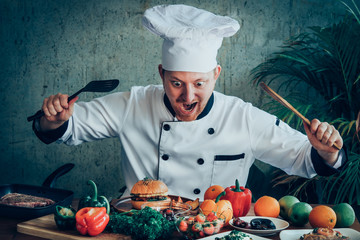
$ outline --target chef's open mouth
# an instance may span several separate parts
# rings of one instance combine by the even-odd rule
[[[190,104],[183,104],[183,108],[185,111],[189,111],[189,112],[193,110],[197,104],[197,102]]]

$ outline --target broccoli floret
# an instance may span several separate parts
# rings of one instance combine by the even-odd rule
[[[110,216],[110,221],[107,230],[111,232],[124,234],[131,235],[134,239],[155,240],[164,239],[168,239],[176,229],[174,223],[166,219],[158,212],[149,207],[145,207],[144,209],[134,212],[130,217],[121,213],[115,213]]]
[[[136,239],[145,239],[152,240],[159,239],[163,238],[164,239],[172,234],[175,229],[174,223],[167,220],[158,212],[149,207],[145,207],[145,208],[138,212],[133,216],[135,224],[133,226],[133,232],[132,236]]]
[[[131,229],[128,227],[131,226],[134,224],[133,218],[130,216],[129,216],[115,212],[110,215],[110,219],[106,229],[107,231],[115,233],[119,233],[127,235],[131,235]]]

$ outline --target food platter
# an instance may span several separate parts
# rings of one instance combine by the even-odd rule
[[[233,219],[231,219],[229,223],[232,227],[236,229],[244,232],[249,233],[255,234],[259,236],[268,236],[273,235],[289,227],[289,223],[286,221],[278,218],[254,216],[246,216],[244,217],[240,217],[240,219],[244,221],[249,222],[253,219],[258,218],[268,219],[272,221],[276,227],[276,229],[262,230],[251,229],[238,227],[233,224]]]
[[[130,196],[128,197],[127,197],[119,199],[113,199],[110,203],[111,207],[117,211],[120,212],[127,212],[134,208],[132,208],[131,200]],[[167,196],[171,198],[171,200],[178,201],[179,196],[171,195]],[[192,201],[193,200],[183,197],[181,197],[182,201],[184,202],[188,201]]]
[[[302,229],[300,230],[285,230],[280,233],[280,235],[279,235],[281,240],[298,240],[304,234],[306,234],[312,232],[313,229]],[[343,235],[348,237],[351,239],[360,239],[360,232],[350,228],[334,228],[334,230],[338,231]]]
[[[227,232],[223,232],[218,234],[213,235],[203,238],[200,239],[202,240],[213,240],[217,237],[223,237],[229,234],[232,231],[225,231]],[[270,240],[267,238],[265,238],[258,236],[248,233],[245,234],[250,235],[248,236],[252,238],[252,240]]]

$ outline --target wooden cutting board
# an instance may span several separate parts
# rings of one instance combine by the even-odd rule
[[[116,211],[121,212],[125,212],[129,211],[133,209],[131,202],[131,198],[129,197],[124,197],[126,198],[117,199],[113,199],[110,203],[110,204]],[[172,195],[167,196],[172,200],[176,202],[178,202],[180,198],[182,202],[192,201],[193,200],[183,197]]]
[[[111,233],[102,233],[97,236],[93,237],[85,236],[80,235],[76,230],[59,230],[56,225],[54,219],[54,215],[50,214],[45,216],[17,224],[17,230],[18,232],[47,239],[58,240],[83,240],[81,239],[87,240],[91,239],[92,240],[131,240],[131,237],[126,235]]]

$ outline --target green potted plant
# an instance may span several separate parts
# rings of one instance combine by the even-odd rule
[[[344,4],[349,12],[339,22],[326,27],[310,27],[308,31],[293,37],[283,44],[281,49],[251,71],[251,80],[258,84],[263,81],[281,93],[295,108],[309,119],[317,118],[323,121],[331,122],[341,133],[348,155],[348,160],[342,172],[329,177],[323,177],[317,176],[311,179],[302,179],[298,177],[283,174],[276,178],[277,184],[288,184],[292,187],[290,193],[299,194],[303,191],[308,191],[307,186],[317,186],[318,203],[336,203],[345,202],[360,205],[360,143],[359,132],[360,110],[360,12],[354,0],[352,0],[353,7]],[[270,100],[266,105],[269,111],[299,130],[303,132],[302,121],[291,112],[275,101]]]

